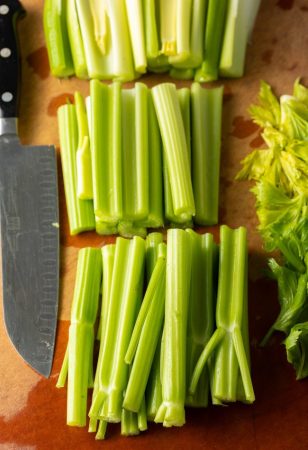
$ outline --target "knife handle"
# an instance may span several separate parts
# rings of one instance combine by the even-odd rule
[[[17,19],[23,15],[25,11],[21,4],[18,0],[0,0],[0,118],[12,118],[18,116],[18,105],[20,73],[20,62],[16,32],[16,27]]]

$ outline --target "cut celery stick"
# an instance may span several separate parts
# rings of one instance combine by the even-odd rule
[[[142,7],[142,0],[125,0],[128,23],[133,52],[135,72],[144,73],[146,72],[146,53],[145,49],[144,28],[144,23]]]
[[[166,293],[164,338],[162,354],[163,365],[162,372],[162,390],[163,402],[159,408],[155,418],[155,422],[162,422],[164,426],[182,426],[185,422],[185,412],[184,407],[186,388],[186,334],[191,271],[191,248],[189,235],[183,230],[173,229],[169,229],[167,233],[167,250]]]
[[[201,68],[198,69],[195,74],[195,80],[201,82],[217,80],[218,76],[218,71],[224,30],[227,6],[228,6],[228,0],[209,0],[207,16],[205,28],[205,58],[202,63]]]
[[[103,55],[107,54],[108,42],[108,28],[107,21],[108,23],[107,14],[107,2],[104,0],[90,0],[89,3],[93,20],[94,28],[94,34],[97,45]]]
[[[134,412],[126,410],[125,408],[122,409],[121,420],[121,435],[124,436],[134,436],[140,434],[140,431],[138,425],[138,414]]]
[[[138,222],[135,223],[130,221],[120,221],[118,225],[118,232],[120,236],[128,238],[133,238],[131,237],[137,236],[145,238],[147,234],[147,230],[143,225],[142,223],[140,226]]]
[[[104,222],[102,221],[98,218],[96,218],[95,227],[97,234],[102,235],[104,235],[108,236],[118,234],[118,226],[117,224],[113,224],[109,222]]]
[[[78,15],[76,7],[76,0],[67,0],[67,8],[66,23],[72,57],[74,66],[74,70],[77,77],[83,79],[87,79],[88,75],[83,42],[80,29]]]
[[[180,102],[177,96],[175,84],[165,83],[152,88],[153,99],[162,137],[164,148],[164,153],[170,182],[174,214],[178,216],[184,214],[191,215],[195,215],[195,209],[190,171],[189,168],[188,153],[183,120],[181,114]]]
[[[102,305],[101,309],[100,320],[97,333],[97,339],[100,340],[102,335],[105,335],[106,320],[108,313],[108,308],[111,289],[112,276],[114,264],[115,244],[109,244],[102,247],[102,266],[103,272],[102,295]]]
[[[194,70],[189,68],[188,69],[184,69],[173,67],[171,67],[169,71],[170,76],[175,79],[182,80],[191,80],[194,76]]]
[[[62,0],[46,0],[44,3],[43,19],[45,36],[51,72],[54,76],[63,77],[67,77],[74,74],[74,68],[66,26],[66,18],[67,12],[66,1]]]
[[[107,422],[103,420],[100,420],[99,423],[97,432],[95,438],[97,440],[104,440],[105,438],[107,427]]]
[[[165,55],[168,56],[176,55],[177,51],[177,39],[176,22],[177,0],[169,0],[167,1],[163,0],[159,0],[160,29],[161,47],[160,52]]]
[[[60,372],[58,378],[56,386],[58,388],[63,388],[65,385],[67,379],[68,369],[68,347],[67,345],[64,358],[62,364]]]
[[[147,419],[146,408],[145,399],[143,398],[142,404],[139,411],[138,412],[138,427],[140,431],[144,431],[147,430],[148,426],[147,425]]]
[[[192,0],[177,0],[176,3],[176,54],[173,56],[172,54],[168,59],[170,64],[186,61],[189,57],[190,53],[190,35],[192,8]],[[170,17],[167,19],[170,20]]]
[[[208,89],[202,88],[199,83],[193,83],[191,88],[192,122],[192,175],[196,214],[194,218],[195,223],[199,225],[215,225],[218,221],[218,209],[220,160],[221,138],[221,127],[223,87]]]
[[[74,105],[63,105],[58,110],[58,120],[60,140],[61,156],[62,167],[64,183],[66,201],[68,217],[70,229],[70,234],[74,235],[86,230],[91,230],[95,228],[95,220],[93,208],[93,202],[90,200],[82,200],[77,197],[77,184],[76,155],[78,134],[77,123],[76,110]]]
[[[85,98],[85,104],[87,117],[89,133],[90,142],[91,142],[92,136],[92,126],[91,109],[91,99],[90,95]]]

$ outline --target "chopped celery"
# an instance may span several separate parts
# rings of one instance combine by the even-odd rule
[[[161,44],[161,48],[160,52],[167,56],[176,55],[177,48],[176,47],[177,34],[176,31],[176,22],[177,0],[169,0],[167,1],[163,0],[159,0],[159,10],[160,30]]]
[[[177,0],[176,3],[176,55],[170,55],[168,59],[171,64],[179,62],[184,62],[189,58],[190,52],[190,32],[191,24],[192,4],[192,0]],[[172,19],[169,16],[168,20]]]
[[[308,361],[307,357],[308,341],[308,322],[304,322],[302,323],[298,323],[291,329],[290,333],[284,342],[286,349],[288,362],[292,364],[296,371],[296,379],[299,380],[304,378],[308,376]]]
[[[66,23],[68,34],[71,52],[74,66],[74,70],[77,77],[83,79],[87,79],[88,75],[85,55],[84,48],[79,22],[77,10],[76,5],[76,0],[67,0],[67,12]]]
[[[63,105],[58,110],[58,118],[61,153],[61,158],[63,175],[66,201],[68,217],[71,235],[75,235],[82,231],[95,229],[95,220],[93,208],[93,202],[90,200],[82,200],[77,197],[77,181],[76,156],[78,135],[76,109],[74,105]]]
[[[108,37],[107,2],[104,0],[90,0],[89,3],[93,20],[94,28],[94,34],[97,45],[103,55],[107,54],[108,42]]]
[[[199,83],[193,83],[191,89],[192,121],[192,175],[196,214],[194,218],[195,223],[199,225],[215,225],[218,221],[218,208],[220,159],[221,137],[221,127],[223,87],[208,89],[202,88]]]
[[[67,7],[66,1],[62,0],[45,0],[44,5],[43,18],[44,26],[44,30],[51,72],[54,76],[63,77],[67,77],[74,74],[74,67],[71,53],[66,25]]]
[[[97,234],[102,235],[111,236],[109,235],[114,235],[118,233],[118,225],[110,223],[111,222],[104,222],[99,219],[96,216],[95,227]]]
[[[147,231],[147,229],[141,224],[129,221],[120,221],[118,225],[118,232],[122,237],[131,238],[134,236],[146,237]]]
[[[122,409],[121,420],[121,435],[126,436],[134,436],[139,434],[140,432],[138,425],[138,414],[134,412],[126,410],[125,408]]]
[[[99,423],[97,431],[95,438],[97,440],[104,440],[107,428],[107,422],[103,420],[100,420]]]
[[[97,339],[101,340],[101,336],[105,334],[106,320],[108,313],[108,308],[111,289],[112,276],[113,272],[115,251],[115,244],[109,244],[102,247],[102,266],[103,272],[102,295],[102,303],[99,326],[97,333]]]
[[[135,71],[141,73],[146,73],[146,53],[145,49],[144,28],[144,23],[142,7],[142,0],[125,0],[128,23],[132,46],[134,61]]]

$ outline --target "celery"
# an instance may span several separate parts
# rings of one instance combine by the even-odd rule
[[[220,159],[221,137],[221,123],[222,109],[223,87],[208,89],[203,89],[199,83],[193,83],[191,89],[192,119],[192,175],[196,214],[194,218],[196,224],[201,225],[215,225],[218,221],[218,208]]]
[[[70,46],[74,67],[75,74],[79,78],[84,79],[88,78],[88,75],[86,61],[83,42],[81,34],[77,10],[76,5],[76,0],[67,0],[67,12],[66,23]]]
[[[122,409],[121,420],[121,435],[126,436],[133,436],[137,435],[141,432],[140,431],[138,427],[138,414],[134,412],[126,410],[125,408]]]
[[[88,124],[87,116],[84,99],[80,93],[76,91],[75,96],[75,102],[78,130],[78,146],[76,154],[77,183],[77,194],[80,199],[92,199],[93,197],[91,157]]]
[[[97,45],[103,55],[107,54],[108,42],[108,30],[107,7],[107,2],[104,0],[91,0],[89,1],[94,27],[94,34]]]
[[[172,64],[185,61],[189,58],[190,52],[190,29],[191,25],[192,5],[192,0],[177,0],[176,3],[176,55],[169,56],[169,62]],[[171,20],[171,18],[169,17],[166,19]]]
[[[109,235],[114,235],[118,233],[118,225],[110,223],[111,222],[104,222],[99,219],[96,216],[95,227],[97,234],[102,235],[111,236]]]
[[[105,439],[105,437],[107,426],[107,422],[100,419],[97,432],[95,438],[97,440],[101,440]]]
[[[217,80],[218,76],[218,72],[224,28],[228,0],[209,0],[207,16],[205,28],[205,57],[200,68],[196,71],[195,78],[196,81],[204,82]]]
[[[162,370],[162,392],[163,402],[159,408],[155,418],[155,422],[163,422],[163,426],[182,426],[185,422],[185,412],[184,407],[186,388],[186,336],[189,294],[191,271],[191,248],[189,235],[184,230],[170,229],[167,233],[168,244],[167,249],[166,293],[164,338],[162,354],[163,367]]]
[[[44,5],[43,19],[45,36],[51,72],[54,76],[63,77],[67,77],[74,74],[74,69],[71,51],[70,50],[69,42],[66,25],[67,7],[66,1],[62,0],[45,0]]]
[[[142,6],[142,0],[125,0],[129,29],[131,39],[135,70],[140,73],[146,73],[146,56],[145,47],[144,30],[144,26]]]
[[[121,221],[118,225],[118,232],[122,237],[131,238],[134,236],[139,236],[145,238],[147,234],[147,230],[143,225],[143,223],[139,224],[137,221],[136,223],[129,221]]]
[[[164,152],[171,188],[173,207],[175,215],[185,214],[190,215],[195,215],[195,209],[188,157],[188,153],[183,120],[181,114],[180,103],[176,91],[175,85],[169,83],[165,83],[154,87],[152,91],[154,103],[162,137],[164,148]]]
[[[173,78],[180,80],[189,80],[193,78],[194,76],[194,70],[189,68],[185,69],[178,68],[174,67],[171,67],[169,71],[169,75]]]
[[[161,53],[167,56],[176,55],[177,47],[177,43],[176,22],[177,0],[169,0],[167,1],[163,0],[159,0],[160,27],[161,47]]]
[[[60,139],[61,154],[61,158],[65,192],[67,210],[71,235],[75,235],[82,231],[95,229],[95,220],[93,208],[93,202],[90,200],[82,200],[77,197],[77,185],[76,156],[78,133],[77,124],[76,109],[74,105],[63,105],[58,110],[58,119]]]
[[[101,336],[105,334],[106,320],[108,313],[108,308],[111,289],[112,277],[114,264],[115,248],[115,244],[109,244],[102,247],[102,264],[103,272],[102,295],[102,303],[99,326],[97,333],[97,339],[101,340]]]

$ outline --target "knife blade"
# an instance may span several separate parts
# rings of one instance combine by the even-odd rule
[[[59,238],[58,193],[56,154],[54,146],[25,146],[21,145],[17,132],[19,69],[19,59],[16,35],[16,26],[18,18],[24,13],[23,7],[18,0],[0,0],[0,215],[2,262],[2,285],[4,317],[7,332],[14,346],[26,362],[38,372],[46,377],[50,374],[53,357],[57,322],[59,271]]]

